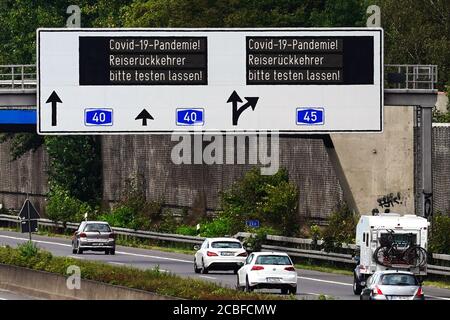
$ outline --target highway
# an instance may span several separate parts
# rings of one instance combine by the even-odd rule
[[[115,256],[94,252],[86,252],[81,255],[72,254],[70,239],[33,235],[33,239],[39,247],[50,252],[56,256],[61,256],[99,261],[114,265],[125,265],[145,269],[153,268],[158,265],[161,271],[174,273],[182,277],[196,278],[215,282],[228,287],[235,287],[237,277],[231,272],[211,272],[207,274],[195,274],[193,270],[193,256],[189,255],[121,246],[117,246]],[[340,300],[358,300],[358,296],[353,295],[352,288],[352,277],[343,275],[300,269],[298,271],[299,277],[297,299],[317,299],[319,295],[325,295],[329,298]],[[14,247],[28,240],[27,235],[9,231],[0,231],[0,246],[8,245]],[[426,299],[433,300],[450,300],[450,290],[424,286]],[[0,291],[0,298],[6,299],[20,298],[20,295]],[[278,291],[266,291],[278,293]]]

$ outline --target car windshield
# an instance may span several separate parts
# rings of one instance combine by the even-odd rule
[[[94,224],[87,224],[84,230],[86,232],[111,232],[109,225],[105,224],[96,223]]]
[[[292,264],[290,260],[287,256],[271,255],[262,255],[264,256],[259,256],[256,260],[255,264],[264,265],[290,265]]]
[[[413,286],[418,285],[418,283],[417,279],[413,275],[405,274],[388,274],[381,277],[381,284],[384,285],[397,285],[402,286],[400,285],[409,286]]]
[[[212,242],[211,247],[211,248],[228,249],[233,249],[242,248],[242,247],[241,243],[233,241],[222,241],[218,242]]]

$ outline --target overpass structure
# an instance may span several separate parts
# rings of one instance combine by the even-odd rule
[[[416,165],[419,169],[420,175],[420,208],[416,208],[416,214],[429,218],[433,211],[432,199],[433,195],[432,176],[432,110],[436,103],[438,91],[435,87],[437,80],[437,65],[385,65],[385,78],[384,101],[385,106],[393,107],[398,106],[406,106],[415,107],[417,124],[420,134],[420,140],[417,147],[417,151],[419,155],[416,159]],[[36,132],[36,89],[37,85],[35,65],[0,65],[0,132]],[[323,140],[328,153],[343,190],[345,200],[355,211],[359,213],[353,194],[351,186],[344,171],[330,135],[298,135],[297,138],[318,138]]]

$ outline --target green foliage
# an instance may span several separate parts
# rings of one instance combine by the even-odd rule
[[[181,225],[176,228],[175,233],[178,234],[184,235],[197,236],[198,234],[198,232],[196,226],[182,225]]]
[[[35,256],[38,254],[39,250],[36,244],[31,241],[27,241],[27,242],[20,244],[17,249],[18,249],[19,253],[22,257],[27,258],[27,259]]]
[[[450,77],[450,7],[448,0],[427,0],[423,1],[411,0],[374,0],[373,3],[380,5],[382,14],[382,25],[385,35],[385,64],[434,64],[438,65],[439,71],[439,89],[444,90],[445,84],[449,85]]]
[[[163,212],[162,201],[147,201],[144,192],[143,181],[139,176],[134,176],[125,181],[124,191],[121,197],[121,201],[113,208],[110,213],[101,215],[100,219],[107,221],[113,226],[129,228],[137,230],[146,230],[157,229],[159,224],[163,219],[162,210]]]
[[[435,214],[432,221],[429,242],[429,251],[433,253],[450,254],[450,216],[447,215]]]
[[[343,243],[354,243],[355,241],[356,226],[358,221],[358,217],[354,214],[346,204],[341,204],[327,219],[327,225],[324,229],[322,233],[323,241],[324,241],[323,246],[326,252],[336,252],[340,247],[341,249]]]
[[[48,218],[55,221],[70,222],[75,222],[83,220],[85,213],[91,214],[93,210],[89,204],[81,201],[74,197],[70,195],[71,194],[60,186],[53,186],[50,191],[47,204],[46,211]]]
[[[192,1],[186,0],[137,0],[122,11],[126,27],[282,27],[335,26],[357,26],[362,24],[365,13],[360,0],[326,0],[322,1],[308,0],[303,1],[281,0],[232,0],[199,0],[192,6]]]
[[[210,299],[233,300],[239,300],[248,299],[252,300],[285,299],[285,297],[274,295],[267,295],[255,293],[248,293],[240,292],[230,288],[224,288],[215,283],[189,278],[182,278],[171,273],[160,272],[159,268],[143,270],[124,266],[114,266],[98,262],[82,260],[77,260],[65,257],[55,257],[45,251],[39,250],[34,254],[27,257],[22,254],[22,250],[16,249],[9,247],[4,248],[0,246],[0,263],[3,264],[25,267],[30,269],[44,271],[67,276],[67,268],[72,265],[77,265],[82,269],[81,277],[85,279],[152,292],[163,295],[182,298],[190,300],[206,300]]]
[[[249,252],[254,252],[261,251],[262,245],[266,240],[267,239],[267,235],[277,235],[278,231],[271,228],[267,228],[261,227],[263,228],[258,228],[254,230],[252,230],[252,235],[244,240],[244,245]]]
[[[224,216],[220,217],[220,216],[211,221],[203,224],[201,222],[200,227],[200,235],[204,237],[212,237],[227,236],[231,236],[233,220],[228,217]]]
[[[450,123],[450,111],[445,112],[439,111],[436,107],[432,109],[434,110],[433,111],[432,115],[433,119],[433,123]]]
[[[19,158],[30,150],[34,152],[44,143],[44,139],[42,136],[32,133],[5,133],[0,135],[0,143],[3,143],[9,140],[11,141],[10,150],[11,156],[14,161]]]
[[[56,187],[60,187],[69,192],[70,195],[82,201],[94,203],[101,197],[101,181],[102,177],[100,147],[97,136],[47,136],[45,141],[50,160],[49,180],[50,190]]]
[[[223,211],[219,213],[219,217],[226,217],[230,219],[231,225],[230,233],[235,233],[244,230],[246,221],[252,219],[258,219],[263,227],[271,227],[280,231],[286,236],[295,235],[299,230],[299,225],[297,212],[298,192],[295,185],[289,183],[287,170],[283,169],[279,170],[276,174],[271,176],[262,175],[257,167],[247,172],[242,179],[233,184],[231,188],[221,193],[221,204]]]

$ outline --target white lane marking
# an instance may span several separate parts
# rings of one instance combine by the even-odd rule
[[[70,255],[69,257],[71,258],[78,259],[82,260],[86,258],[84,258],[79,256]]]
[[[109,261],[111,262],[107,262],[111,264],[123,266],[124,264],[124,263]]]
[[[0,296],[0,300],[8,300],[5,298],[1,298]]]
[[[173,258],[164,257],[156,256],[141,254],[132,253],[126,252],[116,251],[116,253],[127,255],[136,256],[140,257],[153,258],[165,260],[181,262],[186,263],[193,263],[192,261],[188,260],[179,259]]]
[[[442,300],[446,300],[450,301],[450,298],[446,298],[442,297],[433,296],[425,294],[425,297],[429,297]]]
[[[341,285],[348,286],[353,286],[352,284],[340,282],[332,281],[328,280],[324,280],[315,278],[301,277],[300,276],[297,278],[301,279],[313,281],[328,283]]]
[[[119,251],[116,251],[116,253],[125,255],[136,256],[141,257],[158,259],[165,260],[181,262],[186,263],[192,263],[192,261],[188,260],[164,257],[149,255],[132,253]],[[33,242],[48,244],[57,245],[68,247],[72,247],[72,245],[65,244],[54,242],[38,240],[33,240]],[[0,235],[0,237],[17,240],[21,240],[28,241],[28,239],[26,238],[14,237],[10,236]]]
[[[72,247],[72,245],[65,244],[54,242],[45,241],[39,240],[32,240],[33,242],[40,243],[48,244],[57,245],[68,247]],[[10,236],[0,235],[0,237],[17,240],[21,240],[28,241],[28,238],[24,238],[14,237]]]
[[[216,278],[214,277],[207,276],[201,275],[198,277],[209,279],[216,280]]]

